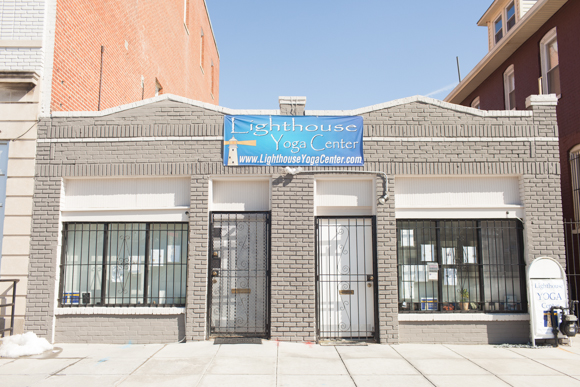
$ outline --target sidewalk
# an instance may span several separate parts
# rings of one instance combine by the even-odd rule
[[[572,346],[536,349],[524,348],[499,348],[489,345],[440,345],[418,344],[351,346],[323,346],[307,343],[293,343],[265,341],[261,344],[214,345],[211,341],[179,344],[121,345],[87,344],[56,344],[54,352],[40,356],[15,359],[0,358],[0,383],[1,387],[16,386],[172,386],[217,386],[221,387],[304,386],[357,387],[376,386],[467,386],[471,387],[484,386],[580,386],[580,340],[575,340]]]

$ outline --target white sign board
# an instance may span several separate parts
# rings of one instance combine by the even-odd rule
[[[555,306],[568,307],[567,286],[565,272],[559,263],[554,259],[547,257],[540,257],[533,261],[528,267],[528,297],[530,316],[531,340],[534,346],[536,339],[553,339],[552,323],[550,313],[550,307]],[[559,337],[563,338],[566,336],[559,334]]]

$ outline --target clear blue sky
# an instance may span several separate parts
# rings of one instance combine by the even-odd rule
[[[306,109],[353,109],[415,95],[425,95],[442,100],[457,82],[456,56],[459,56],[462,77],[466,75],[488,51],[486,28],[476,24],[493,0],[290,0],[206,0],[220,54],[220,106],[239,109],[278,109],[278,96],[307,96]]]

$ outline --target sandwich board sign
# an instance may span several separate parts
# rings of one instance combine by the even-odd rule
[[[539,257],[530,264],[527,269],[528,298],[530,317],[530,338],[533,346],[536,339],[554,339],[554,334],[552,328],[552,321],[550,313],[551,306],[569,307],[568,301],[566,277],[565,272],[561,265],[555,259],[548,257]],[[567,337],[558,332],[558,338],[565,338]],[[557,320],[561,321],[561,315]]]

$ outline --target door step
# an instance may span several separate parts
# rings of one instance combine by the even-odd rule
[[[260,338],[251,338],[231,337],[218,337],[214,339],[214,345],[231,344],[262,344],[262,339]]]

